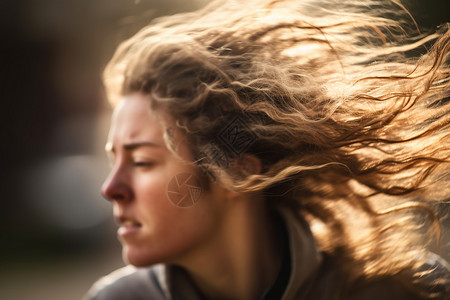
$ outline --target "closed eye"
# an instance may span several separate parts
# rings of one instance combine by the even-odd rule
[[[134,164],[133,165],[137,167],[150,167],[155,165],[155,163],[154,162],[146,161],[136,161],[132,163]]]

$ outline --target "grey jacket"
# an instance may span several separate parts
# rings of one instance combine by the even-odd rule
[[[334,300],[342,291],[339,284],[345,275],[337,269],[333,268],[327,261],[326,257],[318,251],[308,224],[300,217],[287,210],[279,210],[286,227],[290,257],[290,273],[285,290],[278,299],[283,300]],[[136,268],[128,266],[115,271],[96,282],[85,296],[84,300],[142,300],[146,299],[159,300],[199,300],[204,299],[192,283],[184,270],[179,267],[159,264],[148,268]],[[352,288],[343,299],[352,300],[403,300],[421,299],[408,290],[398,281],[391,278],[359,284],[357,288]],[[432,273],[435,280],[437,275],[442,282],[441,286],[435,286],[436,290],[445,295],[437,299],[450,300],[450,269],[447,263],[435,255],[430,255],[429,263],[424,266],[424,270],[431,269],[437,269]],[[267,296],[265,300],[276,300]]]

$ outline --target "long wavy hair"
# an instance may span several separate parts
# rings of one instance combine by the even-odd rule
[[[122,95],[138,92],[150,95],[153,109],[162,109],[172,122],[165,122],[167,145],[176,153],[171,133],[174,126],[184,134],[195,158],[195,164],[210,177],[235,190],[243,192],[263,191],[269,205],[287,205],[307,219],[322,251],[335,258],[336,264],[348,272],[348,283],[363,278],[398,275],[417,279],[422,275],[415,271],[426,259],[424,240],[432,230],[439,240],[439,222],[436,210],[450,194],[449,176],[450,148],[449,54],[450,42],[449,25],[444,25],[434,34],[422,34],[407,10],[398,1],[340,1],[252,0],[248,1],[215,1],[201,10],[157,19],[120,45],[105,71],[104,80],[110,101],[115,104]],[[250,154],[262,162],[262,172],[254,174],[246,168],[245,157]]]

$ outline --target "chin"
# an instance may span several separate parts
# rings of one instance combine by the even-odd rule
[[[162,260],[155,257],[147,250],[147,251],[140,249],[135,249],[132,247],[125,245],[124,244],[122,251],[122,257],[123,261],[127,264],[130,264],[136,267],[146,267],[159,263],[163,262]]]

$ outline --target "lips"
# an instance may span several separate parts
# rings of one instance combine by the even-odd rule
[[[137,234],[140,230],[142,226],[142,224],[135,220],[130,218],[122,217],[117,217],[116,220],[117,220],[119,224],[119,228],[117,232],[119,236],[124,237],[134,234]]]

